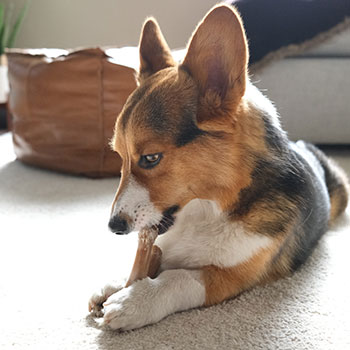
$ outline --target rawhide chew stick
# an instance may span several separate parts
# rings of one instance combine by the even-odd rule
[[[138,245],[136,254],[132,270],[128,280],[125,287],[130,286],[134,281],[142,279],[148,277],[146,276],[155,277],[160,264],[161,252],[159,247],[153,245],[158,235],[158,230],[153,227],[151,228],[145,228],[141,230],[138,235]]]
[[[156,245],[153,245],[152,249],[151,258],[150,264],[148,272],[148,277],[150,277],[152,279],[156,278],[158,274],[159,269],[161,262],[162,252],[160,248]]]

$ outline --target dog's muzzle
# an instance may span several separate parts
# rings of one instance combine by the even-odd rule
[[[122,235],[130,233],[133,229],[129,223],[132,223],[132,220],[130,218],[129,220],[122,215],[112,215],[110,219],[108,224],[109,228],[112,232],[117,234]],[[170,207],[163,212],[162,218],[159,223],[154,225],[157,229],[159,235],[163,234],[168,231],[168,230],[174,223],[175,219],[174,214],[179,210],[179,206],[175,205]]]

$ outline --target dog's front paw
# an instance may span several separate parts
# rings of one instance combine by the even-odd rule
[[[92,295],[89,301],[89,311],[93,316],[98,317],[102,317],[104,313],[103,310],[103,304],[110,296],[119,291],[124,287],[125,283],[125,281],[119,281],[121,282],[116,282],[108,284],[100,290]]]
[[[128,330],[138,328],[159,321],[162,317],[155,312],[156,308],[154,304],[158,301],[152,297],[152,284],[151,279],[147,278],[143,280],[138,281],[127,288],[125,288],[110,296],[103,305],[104,309],[104,323],[113,329]]]
[[[142,327],[159,321],[172,313],[185,310],[203,305],[205,301],[205,288],[200,278],[199,271],[175,270],[163,271],[156,279],[145,278],[135,282],[130,286],[119,291],[111,295],[103,305],[104,309],[104,324],[108,325],[113,329],[129,330]]]

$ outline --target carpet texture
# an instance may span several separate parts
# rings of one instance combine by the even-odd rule
[[[0,349],[103,349],[161,349],[289,349],[350,349],[350,281],[349,272],[350,240],[350,209],[323,238],[305,266],[292,276],[263,287],[258,287],[218,306],[188,311],[169,316],[159,323],[137,330],[122,333],[101,328],[96,320],[88,316],[87,305],[90,295],[110,279],[129,272],[134,256],[136,245],[135,235],[124,237],[115,236],[107,230],[109,207],[118,183],[117,179],[93,180],[63,175],[28,167],[13,159],[10,134],[0,136],[0,311]],[[350,175],[350,152],[345,152],[336,157]]]

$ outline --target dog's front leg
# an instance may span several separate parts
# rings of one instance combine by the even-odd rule
[[[189,309],[201,306],[205,303],[206,295],[204,283],[201,278],[201,272],[197,270],[189,270],[180,269],[176,270],[168,270],[163,272],[155,279],[146,278],[136,282],[130,286],[110,296],[104,304],[104,322],[114,329],[118,329],[127,330],[141,327],[150,324],[155,323],[172,313]]]
[[[127,330],[137,328],[160,321],[163,318],[172,313],[198,307],[216,304],[233,297],[262,281],[268,274],[267,268],[271,259],[271,251],[263,250],[251,258],[240,264],[231,267],[223,268],[212,265],[205,266],[197,270],[178,269],[174,270],[165,270],[155,279],[146,278],[135,283],[110,296],[104,304],[104,322],[114,329],[120,329]]]

